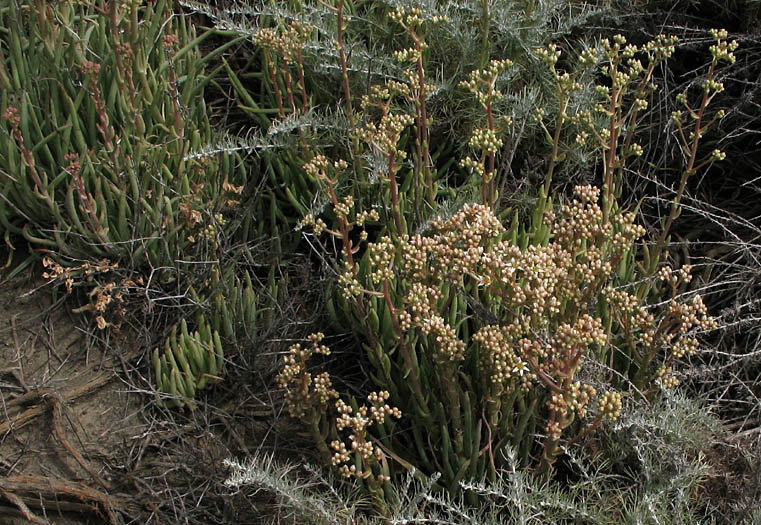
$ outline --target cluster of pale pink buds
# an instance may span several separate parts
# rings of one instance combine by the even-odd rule
[[[615,421],[621,414],[623,406],[622,396],[620,392],[610,391],[605,393],[598,399],[597,410],[603,416]]]

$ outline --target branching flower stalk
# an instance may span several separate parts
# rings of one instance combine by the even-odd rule
[[[129,43],[122,43],[116,47],[115,54],[117,67],[116,69],[120,79],[119,84],[122,92],[122,96],[129,99],[138,131],[141,135],[145,133],[145,126],[144,121],[139,111],[139,106],[136,100],[136,89],[133,80],[132,72],[134,67],[134,53],[133,49]],[[138,125],[138,121],[142,123]]]
[[[278,48],[278,37],[274,28],[264,28],[257,33],[254,39],[254,43],[262,47],[264,51],[266,65],[269,75],[269,79],[274,91],[280,117],[285,118],[285,112],[282,95],[275,67],[275,63],[271,51]]]
[[[48,194],[46,190],[47,185],[43,183],[37,170],[36,170],[34,157],[31,151],[26,147],[23,135],[20,128],[21,117],[18,108],[14,106],[8,106],[3,114],[3,118],[8,121],[11,127],[11,133],[20,151],[25,166],[29,169],[35,184],[36,194],[47,201],[47,205],[54,208],[55,204]]]
[[[556,84],[556,95],[559,107],[553,135],[543,123],[544,111],[540,108],[536,111],[535,118],[545,133],[548,140],[552,146],[552,150],[543,188],[545,197],[549,195],[556,165],[563,157],[560,153],[560,142],[562,129],[568,117],[567,108],[573,93],[581,89],[581,84],[577,81],[578,71],[573,75],[567,72],[557,71],[556,66],[561,53],[555,44],[550,43],[547,47],[537,50],[537,54],[549,68]],[[587,65],[588,63],[582,57],[582,65]]]
[[[368,121],[363,131],[364,140],[373,147],[379,150],[387,159],[387,175],[391,196],[391,209],[396,236],[400,236],[406,233],[406,226],[401,214],[398,185],[396,179],[396,174],[401,164],[406,157],[406,153],[397,147],[401,134],[413,121],[413,117],[406,114],[396,114],[390,113],[390,106],[394,96],[407,94],[408,90],[406,85],[396,82],[390,81],[385,88],[373,86],[370,96],[363,97],[362,107],[365,112],[369,112],[370,107],[377,107],[381,112],[378,125]]]
[[[114,132],[105,109],[105,103],[102,99],[98,85],[98,75],[100,71],[100,64],[90,61],[86,61],[82,66],[82,71],[88,78],[92,92],[92,98],[95,105],[100,122],[97,128],[104,138],[104,144],[111,157],[113,169],[115,173],[119,173],[119,164],[114,144]]]
[[[176,34],[166,33],[162,39],[162,45],[167,53],[167,58],[169,65],[169,83],[173,100],[174,120],[174,130],[179,140],[184,140],[184,127],[185,123],[181,113],[180,100],[180,96],[177,87],[177,79],[173,57],[176,48],[179,43],[179,39]]]
[[[695,328],[707,331],[718,327],[717,321],[708,315],[707,310],[700,295],[695,295],[690,302],[682,302],[678,300],[680,286],[688,284],[691,280],[691,265],[685,265],[676,272],[667,266],[662,266],[658,273],[658,278],[669,286],[670,292],[666,312],[661,317],[648,345],[644,349],[644,356],[638,361],[639,368],[632,381],[636,387],[642,389],[652,375],[651,364],[662,349],[666,348],[670,350],[663,362],[655,373],[655,377],[665,388],[677,387],[679,381],[673,374],[674,361],[687,356],[696,355],[700,343],[689,331]]]
[[[344,14],[345,0],[339,0],[337,6],[333,6],[322,0],[317,1],[337,16],[337,47],[339,55],[341,67],[342,84],[345,100],[344,100],[346,116],[349,120],[350,126],[354,126],[355,122],[352,101],[352,96],[350,88],[348,70],[348,63],[345,50],[344,37],[344,32],[346,28],[346,18]]]
[[[64,158],[69,162],[66,171],[73,179],[77,192],[87,214],[87,217],[93,231],[96,232],[100,242],[106,243],[107,239],[104,229],[99,220],[91,198],[88,194],[85,188],[80,172],[81,166],[76,154],[69,154]]]
[[[424,19],[422,9],[418,8],[406,9],[399,7],[391,13],[391,18],[402,26],[407,32],[413,43],[412,47],[397,51],[393,54],[399,62],[414,63],[414,70],[407,72],[411,100],[415,103],[416,117],[416,157],[415,172],[417,192],[415,202],[418,207],[422,204],[421,194],[424,186],[426,199],[429,204],[433,204],[436,192],[433,179],[430,158],[430,124],[426,104],[426,99],[432,88],[425,82],[425,71],[423,61],[423,54],[428,47],[425,39],[435,25],[445,22],[446,18],[438,16],[433,16],[428,19]],[[430,24],[426,29],[422,28],[426,21]]]
[[[286,406],[292,417],[299,419],[306,424],[313,438],[324,461],[328,462],[333,455],[325,442],[330,436],[330,426],[326,411],[327,404],[332,399],[338,398],[338,393],[333,389],[329,375],[324,372],[316,376],[312,376],[308,369],[308,360],[315,354],[330,355],[330,349],[321,343],[324,337],[322,333],[311,334],[309,338],[311,344],[309,348],[304,348],[299,344],[295,344],[290,347],[288,354],[284,356],[285,365],[278,377],[278,382],[281,387],[287,389],[286,398]]]
[[[289,32],[291,36],[292,46],[292,51],[295,55],[298,74],[298,82],[302,96],[302,111],[306,113],[309,109],[310,105],[307,96],[302,48],[305,43],[308,39],[312,29],[311,26],[301,24],[293,20],[290,27]]]
[[[386,403],[390,396],[388,391],[371,392],[367,398],[369,405],[360,407],[353,398],[349,404],[340,399],[326,371],[314,376],[308,370],[308,360],[315,354],[330,355],[330,349],[322,343],[324,336],[321,332],[309,335],[310,348],[304,348],[299,344],[292,345],[284,359],[285,365],[278,377],[278,382],[286,391],[286,405],[292,417],[299,419],[307,425],[316,442],[324,461],[337,468],[344,478],[352,478],[361,482],[372,496],[377,508],[383,513],[387,513],[387,503],[394,493],[390,484],[391,470],[386,452],[382,446],[374,440],[368,430],[371,425],[377,427],[382,434],[386,434],[385,426],[392,424],[385,419],[399,419],[402,415],[401,410]],[[335,399],[334,406],[337,417],[332,420],[328,418],[328,403]],[[351,432],[348,436],[349,448],[341,434]],[[330,441],[330,449],[325,442]]]
[[[510,60],[493,60],[488,68],[471,72],[469,81],[463,81],[460,85],[471,92],[485,111],[487,119],[486,128],[475,129],[469,143],[473,148],[481,151],[481,157],[477,162],[469,158],[463,159],[460,164],[481,177],[481,194],[482,204],[493,207],[496,201],[495,186],[495,160],[496,152],[502,147],[503,142],[498,136],[493,109],[493,103],[504,95],[496,87],[496,82],[500,75],[513,64]],[[510,123],[509,118],[505,120],[504,125],[509,127]]]
[[[687,158],[687,164],[682,173],[676,195],[672,201],[670,210],[656,242],[654,252],[650,258],[649,270],[651,274],[655,272],[662,252],[665,248],[674,221],[679,214],[681,201],[689,178],[698,171],[708,166],[714,162],[723,160],[726,155],[718,149],[712,151],[709,157],[699,162],[699,146],[700,140],[713,123],[724,117],[724,111],[720,110],[709,122],[705,123],[707,106],[717,94],[722,92],[724,88],[723,84],[715,80],[716,69],[721,62],[732,64],[737,60],[733,52],[738,46],[737,41],[727,42],[728,31],[712,29],[711,33],[716,42],[710,49],[713,58],[703,84],[703,93],[697,111],[689,105],[687,94],[680,94],[676,100],[686,107],[688,118],[695,121],[692,130],[687,137],[684,132],[684,111],[675,111],[671,117],[678,129],[682,150]]]
[[[367,220],[378,221],[379,217],[377,210],[365,211],[356,214],[354,221],[349,220],[349,215],[353,212],[354,200],[349,194],[342,201],[337,198],[335,187],[339,172],[349,165],[341,159],[332,164],[336,174],[333,178],[327,172],[329,162],[324,156],[318,155],[303,166],[307,174],[323,182],[336,214],[339,230],[335,231],[328,228],[324,221],[309,214],[302,219],[303,226],[312,226],[316,235],[326,232],[342,240],[344,259],[344,269],[339,279],[345,299],[351,301],[356,307],[360,318],[365,318],[369,315],[360,296],[365,294],[375,298],[382,297],[392,314],[393,329],[401,335],[403,328],[396,316],[392,303],[391,292],[387,284],[384,284],[383,292],[373,291],[363,287],[358,280],[360,270],[355,258],[362,244],[355,244],[349,235],[354,226],[362,228]],[[402,341],[401,348],[407,367],[410,372],[414,392],[422,406],[426,406],[425,397],[416,373],[410,353]],[[392,276],[391,261],[384,259],[393,251],[387,251],[384,256],[379,255],[386,263],[386,269],[376,273],[378,280],[389,280]],[[375,345],[378,339],[378,333],[370,333],[367,338]],[[402,129],[395,129],[393,125],[384,132],[398,135]],[[367,240],[367,231],[361,231],[360,242]],[[379,136],[381,141],[388,136],[381,132]],[[389,120],[398,123],[398,118]]]
[[[609,125],[598,135],[604,155],[603,170],[603,183],[604,215],[606,219],[610,214],[613,200],[612,196],[618,194],[617,181],[614,175],[622,176],[624,163],[627,157],[642,155],[642,147],[631,142],[640,110],[647,109],[647,95],[657,87],[651,80],[654,69],[659,63],[673,55],[676,38],[660,35],[657,39],[647,43],[641,49],[631,44],[627,45],[625,37],[621,35],[614,35],[612,44],[607,38],[601,42],[603,57],[608,63],[603,69],[603,73],[611,79],[611,86],[598,86],[598,92],[605,97],[609,107],[598,106],[598,110],[608,115]],[[630,94],[634,95],[634,103],[626,111],[624,97]],[[643,51],[647,57],[647,68],[641,62],[635,55]],[[619,141],[624,128],[626,132],[623,148],[619,148]]]
[[[339,231],[330,230],[322,219],[307,215],[302,220],[302,224],[306,226],[313,226],[317,236],[326,231],[342,240],[343,251],[345,258],[346,267],[351,276],[350,280],[356,280],[358,270],[354,257],[361,246],[355,245],[349,235],[353,224],[347,219],[354,205],[353,199],[350,195],[340,202],[335,191],[335,187],[340,171],[346,169],[348,165],[344,160],[335,161],[331,166],[328,160],[324,155],[318,154],[310,161],[304,164],[303,168],[308,175],[324,183],[338,220]],[[332,178],[328,173],[329,166],[336,172]]]

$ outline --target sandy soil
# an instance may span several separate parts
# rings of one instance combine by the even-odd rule
[[[123,455],[124,447],[139,439],[145,427],[138,415],[139,399],[114,371],[127,356],[112,343],[106,345],[98,344],[81,329],[81,316],[70,312],[71,306],[62,302],[51,304],[51,291],[44,281],[30,280],[29,271],[13,279],[0,281],[0,390],[2,394],[0,424],[0,522],[14,525],[24,523],[101,523],[108,518],[111,504],[121,507],[124,496],[115,491],[111,482],[116,470],[124,468],[113,461]],[[75,512],[76,522],[66,517],[66,510]]]

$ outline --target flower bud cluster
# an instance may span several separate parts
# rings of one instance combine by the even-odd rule
[[[580,418],[584,418],[586,415],[586,408],[591,400],[593,398],[597,395],[597,391],[593,386],[576,381],[572,383],[571,387],[568,394],[569,399],[568,404],[568,408],[576,413]]]
[[[374,209],[369,211],[363,211],[358,213],[355,218],[355,224],[360,227],[364,226],[365,222],[370,221],[375,222],[379,221],[379,215],[377,210]]]
[[[396,22],[406,26],[414,26],[422,24],[424,20],[422,8],[415,8],[405,9],[400,6],[395,9],[390,15],[390,18]]]
[[[432,277],[456,282],[464,275],[478,275],[478,266],[486,245],[504,231],[504,228],[488,207],[480,204],[471,204],[465,206],[446,221],[440,218],[431,221],[431,228],[438,233],[425,241],[418,238],[411,239],[410,243],[418,246],[419,250],[403,250],[403,263],[405,267],[420,267],[420,263],[428,262],[429,268],[422,268],[424,272]],[[419,257],[423,260],[411,261],[411,257]]]
[[[691,328],[696,327],[706,330],[712,329],[716,327],[716,320],[707,315],[707,310],[700,295],[695,295],[690,303],[679,302],[676,298],[672,298],[668,304],[668,312],[678,326],[680,332],[684,333],[688,332]]]
[[[369,244],[368,248],[370,261],[374,270],[369,276],[371,281],[376,284],[393,279],[394,275],[394,269],[393,264],[395,256],[395,248],[394,244],[389,237],[383,237],[378,242]]]
[[[350,195],[346,195],[342,201],[334,205],[334,210],[337,216],[345,220],[350,213],[353,208],[354,204],[353,197]]]
[[[536,347],[539,343],[525,338],[521,340],[514,347],[515,331],[509,326],[488,325],[481,328],[473,335],[473,340],[479,344],[481,349],[480,355],[483,369],[488,372],[488,380],[497,391],[511,392],[517,380],[522,387],[531,383],[536,377],[528,368],[524,360],[515,351],[520,350],[524,356],[534,356],[539,352]]]
[[[490,104],[494,101],[502,97],[502,92],[495,87],[498,77],[506,70],[512,66],[512,61],[506,59],[504,60],[492,60],[487,68],[471,72],[467,81],[461,81],[460,86],[471,92],[482,106],[486,108]]]
[[[477,177],[482,177],[485,172],[485,168],[482,162],[473,158],[469,157],[465,157],[459,161],[459,165],[469,171],[473,175]]]
[[[613,287],[609,285],[603,290],[603,294],[611,308],[628,315],[636,311],[640,308],[640,300],[635,296],[623,290],[613,288]]]
[[[723,83],[709,78],[704,81],[703,85],[705,93],[720,93],[724,91],[724,87]]]
[[[595,252],[592,248],[599,239],[607,238],[614,248],[623,249],[628,248],[637,239],[644,235],[645,230],[642,226],[635,224],[636,216],[632,213],[624,213],[614,216],[610,222],[604,222],[602,210],[598,203],[599,197],[599,189],[592,186],[577,186],[573,189],[577,198],[569,205],[563,206],[561,210],[563,218],[556,227],[556,241],[571,253],[590,252],[584,259],[596,266],[600,266],[592,261]],[[609,273],[610,268],[603,264],[604,270]]]
[[[416,7],[408,8],[398,7],[390,14],[390,18],[406,28],[414,28],[420,26],[427,21],[433,24],[440,24],[448,21],[448,17],[437,15],[424,17],[423,9]]]
[[[621,414],[623,405],[621,392],[610,391],[604,393],[599,399],[597,405],[598,413],[607,418],[613,420],[617,419]]]
[[[682,358],[686,356],[691,356],[697,354],[699,343],[697,339],[693,337],[683,337],[674,343],[671,348],[672,355],[676,358]]]
[[[719,30],[715,29],[711,29],[711,34],[717,42],[717,44],[711,46],[710,49],[711,54],[718,60],[727,62],[732,64],[737,60],[733,52],[736,50],[739,45],[737,41],[727,42],[728,32],[723,29]]]
[[[561,323],[557,328],[554,335],[550,341],[550,345],[552,349],[551,354],[556,361],[555,365],[559,368],[554,371],[558,374],[567,373],[565,368],[577,353],[593,344],[601,345],[605,343],[607,337],[599,318],[594,318],[588,314],[582,314],[573,324]]]
[[[643,45],[642,50],[647,53],[651,61],[660,61],[669,58],[673,55],[678,38],[674,36],[667,36],[662,34]]]
[[[559,439],[560,435],[556,432],[561,431],[568,424],[573,420],[574,414],[578,414],[582,418],[586,416],[586,409],[592,398],[598,394],[596,390],[593,386],[574,381],[565,391],[552,393],[547,403],[548,409],[555,413],[555,418],[552,418],[547,428],[549,434],[554,434],[553,439]]]
[[[673,373],[673,367],[669,365],[664,365],[659,368],[656,374],[657,381],[660,383],[663,388],[668,389],[674,388],[679,385],[680,381]]]
[[[176,34],[168,33],[163,36],[162,41],[162,45],[164,49],[169,50],[174,50],[179,44],[179,38]]]
[[[546,64],[553,70],[555,65],[558,61],[561,53],[556,44],[550,43],[547,48],[540,48],[536,50],[536,53],[540,58]]]
[[[367,123],[364,129],[364,139],[368,142],[372,144],[381,151],[385,153],[395,152],[400,159],[404,157],[404,152],[396,148],[401,134],[403,130],[414,122],[414,116],[406,113],[396,114],[389,113],[384,115],[378,124],[372,123]]]
[[[328,160],[323,154],[318,154],[312,159],[304,164],[303,167],[304,171],[309,175],[316,178],[325,178],[325,171],[329,164]]]
[[[296,21],[292,21],[288,27],[283,28],[279,35],[277,29],[273,28],[264,28],[259,30],[254,37],[255,44],[278,53],[287,60],[291,60],[309,39],[312,29],[310,25],[302,24]]]
[[[386,403],[390,396],[389,391],[382,391],[380,392],[371,392],[368,396],[368,401],[373,404],[370,408],[370,417],[378,423],[384,423],[386,416],[390,416],[400,420],[402,413],[397,407],[391,407]]]
[[[338,282],[341,287],[344,298],[348,300],[351,300],[361,295],[362,291],[362,287],[356,276],[356,264],[353,268],[348,261],[345,261],[344,270],[339,276]]]
[[[556,79],[559,87],[563,92],[567,93],[571,93],[576,91],[580,91],[583,87],[583,85],[575,79],[576,78],[567,72],[556,72]]]
[[[301,227],[312,227],[313,231],[316,236],[319,236],[327,229],[327,225],[322,218],[315,219],[311,213],[304,216],[301,221]]]
[[[399,62],[415,62],[422,58],[422,52],[428,45],[422,45],[418,48],[412,47],[401,50],[397,50],[393,52],[394,58]]]
[[[312,334],[308,337],[312,345],[304,349],[300,344],[293,344],[283,359],[285,365],[277,378],[278,385],[286,391],[286,406],[291,416],[295,418],[303,419],[311,415],[313,418],[315,409],[323,413],[328,401],[338,397],[337,392],[333,389],[331,380],[326,371],[313,377],[307,368],[307,361],[315,354],[330,355],[330,349],[321,343],[325,335],[319,332]]]
[[[352,407],[339,399],[334,404],[339,415],[336,421],[336,427],[338,431],[349,430],[349,447],[341,440],[333,440],[330,445],[335,452],[331,459],[332,466],[339,466],[339,472],[346,478],[355,477],[363,480],[376,474],[378,464],[385,463],[385,455],[380,447],[374,445],[368,438],[368,427],[375,423],[383,424],[388,416],[398,419],[402,416],[401,411],[395,407],[391,407],[386,403],[390,395],[387,391],[371,392],[368,397],[371,407],[362,406],[355,412]],[[375,479],[382,484],[385,479],[384,475],[379,475]]]
[[[482,150],[488,153],[496,153],[503,145],[502,139],[498,138],[496,131],[486,128],[479,128],[474,130],[469,142],[471,147]]]

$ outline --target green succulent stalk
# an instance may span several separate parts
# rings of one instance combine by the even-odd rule
[[[212,33],[196,36],[184,17],[173,17],[167,0],[146,4],[93,1],[36,2],[22,12],[12,5],[0,15],[8,31],[3,34],[0,61],[13,72],[0,100],[0,111],[11,131],[0,142],[0,169],[11,175],[0,182],[5,199],[0,204],[0,230],[9,242],[12,235],[22,235],[32,245],[55,250],[62,264],[67,258],[108,257],[138,271],[147,267],[173,267],[177,261],[219,248],[220,228],[225,221],[216,208],[232,197],[222,187],[224,181],[237,187],[243,183],[224,155],[190,155],[214,139],[202,94],[209,77],[203,75],[204,59],[198,55],[197,46]]]

